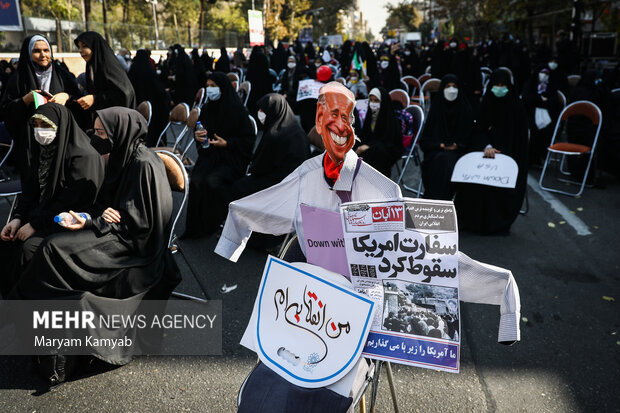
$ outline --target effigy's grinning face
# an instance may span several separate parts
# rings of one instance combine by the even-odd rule
[[[324,145],[329,156],[336,165],[342,163],[346,154],[353,146],[355,137],[351,122],[351,114],[354,107],[354,101],[345,93],[337,91],[327,91],[325,94],[325,106],[319,103],[317,109],[316,127],[317,131],[322,137]]]

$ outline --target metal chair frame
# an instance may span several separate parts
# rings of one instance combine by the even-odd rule
[[[600,132],[603,120],[600,108],[592,102],[582,100],[574,102],[564,108],[561,113],[557,121],[553,136],[548,150],[547,155],[539,181],[539,187],[544,190],[548,191],[576,197],[581,195],[586,185],[586,181],[590,170]],[[579,113],[572,114],[565,116],[567,111],[576,106],[582,106],[584,105],[591,105],[596,111],[598,115],[598,124],[592,145],[588,152],[574,152],[564,151],[552,148],[558,137],[558,133],[561,129],[561,125],[571,116],[579,115]],[[588,163],[581,183],[570,181],[565,182],[581,185],[577,193],[557,189],[544,186],[543,182],[552,154],[562,155],[560,170],[563,165],[566,156],[585,155],[589,155]]]
[[[402,184],[403,188],[414,193],[419,197],[421,196],[421,188],[422,182],[421,178],[417,190],[408,186],[403,182],[403,178],[412,157],[417,164],[419,164],[419,158],[416,151],[417,151],[416,147],[422,132],[425,122],[425,117],[423,107],[412,105],[405,108],[409,112],[413,111],[417,112],[417,116],[412,113],[414,115],[414,119],[418,122],[418,127],[416,135],[412,142],[411,148],[407,154],[401,156],[401,160],[405,160],[404,164],[396,184]]]
[[[8,198],[13,197],[13,199],[10,203],[10,209],[7,217],[6,224],[10,222],[11,215],[16,203],[17,197],[21,192],[21,180],[11,180],[10,176],[0,178],[0,190],[4,186],[9,186],[10,191],[4,192],[0,192],[0,197],[4,199],[8,202]],[[6,153],[0,162],[0,169],[2,168],[6,161],[9,157],[13,149],[14,145],[12,138],[10,144],[2,142],[0,142],[0,146],[9,147]]]
[[[170,231],[168,243],[168,249],[174,254],[180,253],[191,272],[207,299],[205,299],[176,291],[172,291],[172,296],[183,299],[187,299],[203,303],[208,302],[208,296],[206,288],[200,280],[193,268],[187,259],[177,240],[177,237],[175,233],[176,226],[179,220],[180,216],[187,201],[189,192],[189,177],[181,159],[176,155],[170,151],[159,149],[154,150],[161,158],[163,154],[174,160],[182,172],[184,181],[183,197],[182,201],[174,218]]]

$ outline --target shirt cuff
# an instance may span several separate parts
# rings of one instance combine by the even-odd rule
[[[221,236],[216,247],[214,252],[219,255],[233,262],[237,262],[239,258],[245,247],[245,242],[237,243],[228,239],[223,236]]]
[[[517,313],[513,313],[501,315],[499,326],[498,342],[512,342],[520,340],[520,329],[519,325],[520,319],[520,314],[518,311]]]

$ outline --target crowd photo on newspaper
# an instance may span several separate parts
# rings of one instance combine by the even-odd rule
[[[380,39],[346,35],[312,37],[312,25],[326,18],[327,5],[299,12],[317,21],[294,35],[279,35],[277,12],[249,10],[247,38],[231,49],[229,41],[207,47],[203,35],[188,42],[177,26],[177,42],[163,43],[164,30],[157,31],[157,3],[151,1],[156,37],[140,48],[91,23],[90,30],[70,31],[64,45],[59,32],[32,29],[27,22],[12,55],[0,52],[0,196],[7,201],[0,236],[0,355],[27,358],[29,380],[42,381],[45,392],[124,366],[147,355],[223,357],[230,352],[227,300],[245,302],[245,320],[234,322],[242,347],[253,355],[253,367],[223,407],[205,407],[203,411],[274,412],[334,412],[375,411],[380,375],[387,376],[394,408],[407,396],[394,391],[400,369],[424,369],[455,377],[470,367],[468,335],[477,332],[462,303],[490,304],[496,317],[484,338],[499,356],[522,340],[521,275],[508,264],[490,265],[467,244],[472,240],[515,241],[515,222],[525,219],[534,191],[559,211],[555,197],[578,198],[620,177],[620,72],[616,60],[592,61],[592,48],[579,47],[574,26],[558,27],[543,37],[521,35],[527,23],[501,26],[483,36],[472,36],[458,19],[433,20],[422,2],[387,4],[391,16]],[[220,267],[244,272],[252,287],[252,297],[235,298],[236,278],[218,288],[211,276]],[[419,30],[387,27],[406,10],[419,17]],[[261,267],[237,264],[246,248],[260,253]],[[190,279],[205,295],[186,294],[182,287]],[[196,267],[197,256],[210,257],[211,267]],[[199,15],[218,13],[200,2]],[[0,29],[11,26],[0,15]]]

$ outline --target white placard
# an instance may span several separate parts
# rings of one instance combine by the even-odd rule
[[[262,12],[257,10],[248,10],[248,22],[249,30],[250,44],[252,47],[257,45],[259,46],[264,45],[264,30],[262,18]]]
[[[300,80],[298,90],[296,101],[299,101],[312,98],[314,99],[318,99],[319,93],[320,88],[325,84],[313,79],[307,79],[305,80]]]
[[[299,263],[291,264],[270,256],[267,261],[255,303],[251,319],[241,344],[257,352],[261,360],[272,370],[291,383],[308,388],[324,387],[341,379],[355,366],[362,352],[374,315],[375,303],[367,297],[353,290],[351,284],[342,276],[312,265]]]
[[[515,188],[518,172],[518,165],[511,157],[503,154],[496,154],[494,158],[483,158],[484,152],[472,152],[461,157],[455,165],[451,179],[452,182],[469,183],[506,188]]]

